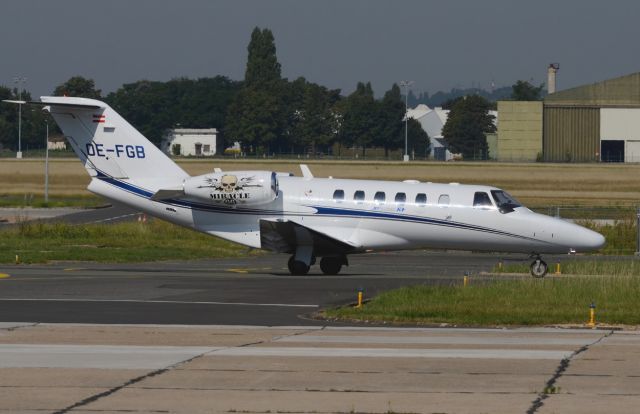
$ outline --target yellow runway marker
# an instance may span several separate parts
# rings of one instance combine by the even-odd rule
[[[271,270],[271,268],[270,267],[267,267],[263,268],[234,268],[226,269],[226,271],[230,272],[246,274],[251,272],[253,271],[257,272]]]
[[[1,273],[0,274],[0,279],[2,279],[9,278],[10,276],[9,274]]]

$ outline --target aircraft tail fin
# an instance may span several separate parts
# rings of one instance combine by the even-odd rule
[[[91,176],[105,175],[109,177],[133,181],[144,180],[148,182],[157,180],[162,186],[178,184],[190,176],[157,147],[139,132],[106,103],[93,99],[70,97],[46,97],[41,97],[41,102],[33,102],[45,107],[51,114],[61,129],[63,133]]]

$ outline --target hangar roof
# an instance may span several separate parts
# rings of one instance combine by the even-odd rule
[[[548,95],[544,100],[545,106],[579,106],[602,107],[640,107],[640,72],[638,72],[616,78],[573,88],[561,91]]]

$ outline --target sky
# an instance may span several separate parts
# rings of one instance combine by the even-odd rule
[[[92,78],[104,94],[114,91],[122,85],[143,79],[165,81],[178,77],[208,77],[223,75],[236,80],[243,79],[250,34],[254,27],[269,28],[274,34],[283,76],[292,80],[300,76],[332,89],[341,89],[345,95],[352,92],[359,81],[370,81],[378,97],[396,81],[413,80],[412,90],[417,93],[471,87],[509,86],[520,79],[539,84],[546,81],[546,68],[551,61],[560,63],[556,87],[560,90],[639,71],[640,2],[632,0],[563,0],[466,0],[415,1],[405,0],[268,0],[0,0],[0,85],[13,86],[15,76],[27,77],[26,87],[34,97],[51,93],[57,85],[76,75]]]

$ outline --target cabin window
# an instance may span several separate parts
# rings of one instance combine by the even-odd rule
[[[439,196],[438,203],[439,206],[448,206],[450,202],[450,198],[448,194],[443,194]]]
[[[336,201],[340,201],[344,200],[344,190],[338,189],[339,190],[335,190],[333,194],[333,200]]]
[[[355,191],[353,198],[358,204],[364,203],[363,202],[365,198],[365,192],[361,190],[357,190],[359,191]]]
[[[386,202],[385,201],[386,197],[385,192],[376,192],[374,197],[374,201],[378,204],[382,204]]]
[[[473,206],[481,208],[492,207],[493,205],[489,196],[486,192],[475,192],[474,197]]]
[[[406,202],[406,194],[402,192],[398,192],[400,193],[396,193],[395,198],[395,203],[397,203],[402,204]]]
[[[418,193],[415,198],[415,203],[420,206],[425,206],[427,203],[427,195],[424,193]]]

